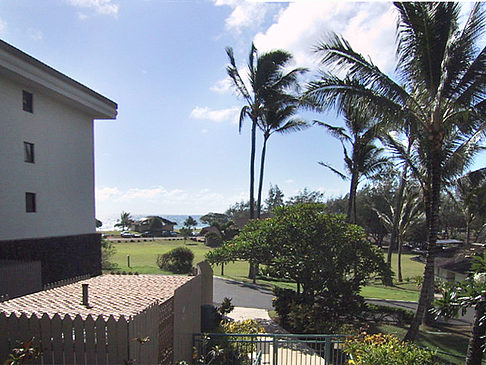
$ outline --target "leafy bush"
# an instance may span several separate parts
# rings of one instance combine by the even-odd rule
[[[359,365],[440,365],[435,359],[435,353],[427,349],[420,348],[412,343],[407,343],[400,340],[396,337],[392,335],[377,334],[371,335],[364,333],[358,336],[348,338],[345,343],[344,351],[352,357],[348,364]]]
[[[410,310],[388,306],[385,306],[368,304],[366,312],[366,318],[375,322],[394,322],[399,325],[408,324],[413,320],[414,312]]]
[[[104,238],[101,238],[101,265],[103,270],[113,270],[117,268],[117,264],[110,262],[111,257],[115,254],[116,250],[113,245],[110,241]]]
[[[193,264],[194,255],[192,251],[188,248],[184,247],[178,247],[164,254],[157,256],[157,264],[160,269],[163,270],[178,274],[186,274],[191,272]]]
[[[222,238],[222,236],[216,232],[207,232],[205,236],[205,244],[209,247],[217,247],[221,245],[223,241]]]
[[[273,303],[276,311],[279,315],[281,326],[294,333],[332,333],[339,332],[343,325],[361,319],[366,307],[363,297],[354,294],[343,288],[341,292],[335,292],[323,291],[310,302],[306,301],[303,296],[290,289],[283,289],[275,288]]]

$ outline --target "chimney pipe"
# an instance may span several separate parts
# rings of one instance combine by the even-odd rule
[[[89,284],[82,284],[82,303],[84,306],[89,307],[88,298],[88,288]]]

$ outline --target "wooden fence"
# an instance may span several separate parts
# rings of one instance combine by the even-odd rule
[[[0,313],[0,363],[6,360],[13,347],[18,347],[18,343],[34,338],[34,345],[39,347],[41,355],[35,360],[35,364],[89,365],[122,364],[135,360],[135,364],[159,364],[161,357],[161,351],[164,351],[165,361],[169,364],[172,360],[167,355],[168,350],[166,344],[162,350],[160,343],[160,331],[165,331],[160,324],[167,323],[171,326],[166,331],[172,331],[171,320],[167,321],[167,307],[173,308],[170,300],[161,305],[155,303],[142,312],[135,316],[126,318],[122,316],[116,319],[112,316],[107,317],[99,316],[95,318],[89,315],[83,319],[79,314],[72,318],[68,315],[62,317],[57,314],[51,318],[46,313],[40,318],[34,314],[32,316]]]

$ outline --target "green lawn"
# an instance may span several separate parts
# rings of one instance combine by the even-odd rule
[[[160,270],[156,264],[156,258],[158,254],[163,254],[176,247],[185,246],[191,249],[195,256],[194,263],[203,261],[205,254],[211,249],[201,243],[197,243],[190,241],[175,240],[171,241],[162,239],[157,240],[144,242],[132,242],[114,243],[116,252],[111,261],[117,264],[120,270],[151,274],[158,274],[167,273]],[[418,298],[419,292],[413,280],[390,287],[385,287],[378,283],[373,283],[363,288],[362,295],[366,297],[373,298],[416,301]],[[247,262],[227,263],[224,268],[224,277],[239,281],[250,281],[247,277],[249,268]],[[412,278],[423,274],[423,264],[412,260],[415,255],[404,254],[402,257],[403,278]],[[295,284],[291,283],[275,281],[258,280],[258,284],[269,285],[276,285],[280,287],[291,288],[295,288]],[[221,276],[221,267],[218,265],[213,268],[215,275]],[[396,255],[393,255],[392,268],[396,272]],[[127,265],[127,256],[130,255],[130,269]]]
[[[464,364],[464,360],[466,355],[469,338],[463,334],[455,332],[449,332],[445,329],[441,331],[435,328],[429,328],[421,326],[418,337],[415,342],[417,345],[437,351],[437,355],[442,359],[453,364]],[[381,325],[376,328],[379,332],[394,334],[400,338],[403,338],[407,330],[406,328],[392,325]]]

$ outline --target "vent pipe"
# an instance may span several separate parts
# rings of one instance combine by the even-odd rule
[[[82,284],[82,304],[88,308],[89,308],[88,297],[88,288],[89,284]]]

